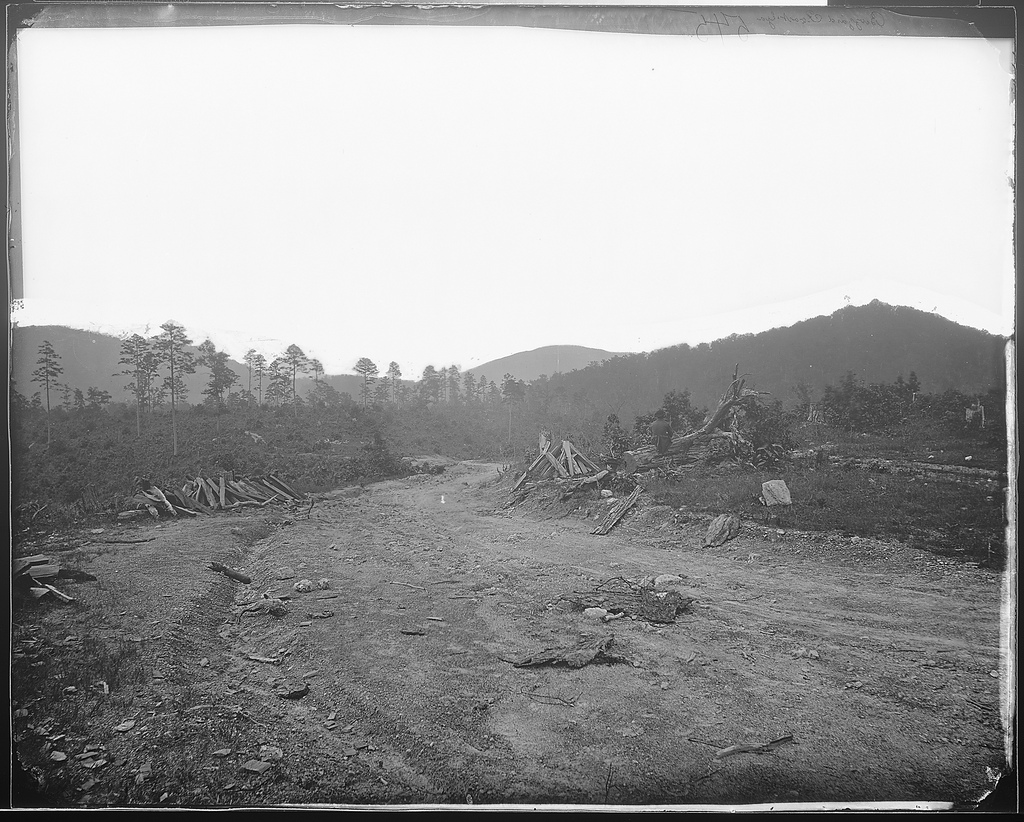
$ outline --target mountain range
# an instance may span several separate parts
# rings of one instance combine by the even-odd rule
[[[866,382],[891,382],[914,371],[926,393],[953,388],[972,395],[1005,385],[1003,353],[1006,339],[913,308],[895,307],[877,301],[865,306],[849,306],[831,314],[757,334],[736,335],[696,346],[680,345],[639,354],[618,354],[600,349],[563,345],[539,348],[484,363],[469,370],[499,384],[505,372],[527,382],[545,381],[551,389],[584,394],[600,411],[609,408],[624,419],[657,406],[669,390],[690,390],[694,405],[712,405],[721,394],[738,363],[750,386],[787,402],[800,384],[814,397],[828,384],[837,384],[849,370]],[[48,339],[59,355],[64,372],[59,380],[84,391],[91,385],[109,392],[115,402],[128,399],[123,387],[130,379],[119,374],[120,340],[114,336],[56,326],[17,326],[12,329],[11,368],[16,390],[29,397],[40,387],[32,381],[40,344]],[[339,391],[358,397],[363,379],[354,373],[322,377]],[[187,378],[190,402],[199,402],[208,376],[203,368]],[[232,360],[228,363],[239,376],[238,388],[247,385],[247,366]],[[311,380],[302,380],[297,390],[303,395]]]

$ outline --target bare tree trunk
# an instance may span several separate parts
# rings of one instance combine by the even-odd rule
[[[716,432],[727,420],[732,410],[743,403],[764,393],[744,388],[745,379],[738,376],[738,365],[732,381],[720,400],[718,406],[699,429],[689,433],[673,435],[668,450],[662,454],[658,454],[654,445],[626,452],[622,456],[624,471],[629,474],[644,471],[682,461],[689,455],[694,447],[708,444],[714,439],[724,435]]]
[[[177,457],[178,451],[177,444],[176,421],[175,411],[176,407],[175,398],[176,400],[176,388],[174,378],[174,350],[172,346],[170,356],[170,369],[171,383],[170,387],[171,395],[171,412],[172,434],[172,454]]]

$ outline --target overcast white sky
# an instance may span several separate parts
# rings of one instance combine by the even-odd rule
[[[347,373],[362,355],[416,378],[426,364],[463,367],[548,344],[578,344],[618,351],[640,351],[784,325],[874,298],[936,311],[962,323],[1009,335],[1013,328],[1010,44],[967,38],[765,37],[706,42],[690,37],[501,28],[388,26],[253,26],[232,28],[26,29],[17,35],[25,304],[14,316],[23,326],[56,323],[113,333],[145,331],[173,317],[198,341],[207,335],[238,359],[252,346],[272,357],[294,342],[334,373]]]

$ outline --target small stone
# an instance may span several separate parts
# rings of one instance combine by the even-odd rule
[[[274,573],[274,578],[280,580],[285,580],[294,578],[296,574],[295,570],[290,567],[285,567],[276,570]]]
[[[303,579],[296,583],[295,583],[293,587],[296,592],[303,593],[310,593],[314,588],[313,583],[307,579]]]
[[[134,720],[125,720],[114,728],[114,731],[122,733],[126,732],[134,728],[136,724]]]
[[[212,756],[220,758],[223,758],[231,754],[231,748],[224,748],[213,752]]]
[[[259,757],[261,761],[267,762],[278,761],[283,758],[283,750],[278,747],[266,745],[262,745],[260,749]]]
[[[321,578],[317,584],[317,588],[321,590],[329,590],[331,587],[330,579],[326,578]]]
[[[66,753],[59,751],[54,751],[50,754],[50,758],[52,761],[59,762],[66,761],[67,757]]]
[[[593,619],[603,619],[608,613],[605,609],[597,607],[592,607],[584,610],[583,613],[586,617]]]
[[[249,760],[241,766],[242,769],[253,773],[262,774],[272,767],[272,763],[259,760]]]

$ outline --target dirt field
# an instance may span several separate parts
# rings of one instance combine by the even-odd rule
[[[987,793],[1005,760],[1000,704],[1000,613],[1002,574],[873,540],[782,532],[746,522],[739,536],[717,548],[700,548],[708,522],[661,508],[638,508],[605,537],[588,533],[608,506],[597,498],[560,508],[502,509],[507,496],[494,465],[461,462],[443,473],[319,495],[313,507],[107,529],[110,534],[156,537],[138,545],[91,544],[61,555],[61,563],[90,572],[98,581],[64,586],[77,603],[39,601],[14,614],[14,729],[22,756],[53,800],[82,805],[265,805],[278,803],[672,805],[841,802],[947,802],[967,808]],[[607,621],[580,610],[602,582],[666,574],[683,578],[668,587],[695,599],[670,625],[627,616]],[[541,650],[611,636],[610,656],[580,667],[515,667]],[[112,647],[137,651],[139,675],[88,682],[74,653],[111,653]],[[241,610],[266,592],[290,596],[284,616]],[[37,685],[19,688],[44,669],[66,705],[57,711]],[[251,576],[248,587],[207,569],[213,559]],[[773,750],[715,756],[729,746],[776,741]],[[293,583],[325,578],[331,587],[297,594]]]

